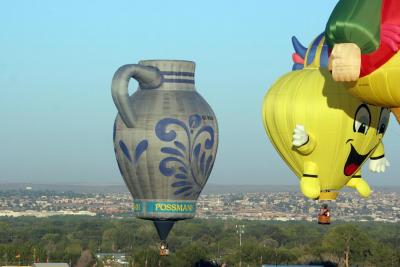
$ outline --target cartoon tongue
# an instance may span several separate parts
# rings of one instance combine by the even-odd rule
[[[354,174],[357,170],[359,167],[359,165],[355,163],[353,163],[349,164],[348,166],[346,166],[344,171],[346,176],[350,176]]]

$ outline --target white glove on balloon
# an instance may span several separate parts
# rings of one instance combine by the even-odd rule
[[[296,125],[295,129],[294,130],[293,139],[292,144],[297,147],[299,147],[307,143],[309,137],[303,125]]]
[[[386,167],[390,166],[390,164],[388,160],[384,157],[383,158],[372,160],[374,159],[370,159],[369,168],[370,171],[375,172],[384,172],[386,168]]]

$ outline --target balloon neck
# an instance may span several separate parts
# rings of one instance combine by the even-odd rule
[[[180,60],[143,60],[139,62],[139,65],[143,66],[156,68],[159,72],[162,78],[161,85],[156,90],[186,90],[195,90],[195,63],[190,61]],[[140,89],[145,89],[144,87]]]
[[[155,220],[157,221],[153,221],[160,239],[161,240],[165,241],[167,239],[168,235],[175,223],[175,221],[171,220]]]
[[[336,191],[324,191],[320,192],[319,200],[336,200],[337,196],[338,196],[338,192]]]

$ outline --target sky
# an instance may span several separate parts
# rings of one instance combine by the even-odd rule
[[[277,154],[266,136],[261,119],[262,100],[267,90],[278,77],[291,70],[291,36],[295,35],[306,45],[322,31],[336,0],[227,1],[133,1],[48,1],[2,1],[0,12],[0,138],[0,182],[111,184],[123,184],[114,156],[112,140],[112,125],[117,112],[112,100],[110,87],[113,74],[122,65],[145,59],[180,59],[196,61],[196,88],[213,108],[219,123],[220,135],[219,151],[209,183],[222,184],[297,184],[298,180]],[[364,167],[364,178],[373,185],[400,185],[400,163],[400,127],[392,117],[385,139],[386,156],[392,165],[385,174],[372,174]],[[130,91],[136,90],[137,83],[131,80]]]

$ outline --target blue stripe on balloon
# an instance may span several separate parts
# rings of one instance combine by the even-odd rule
[[[211,149],[213,147],[214,143],[214,130],[213,128],[209,126],[207,126],[203,127],[200,131],[205,131],[209,133],[210,134],[210,138],[207,138],[205,141],[205,148],[207,149]]]
[[[295,36],[292,36],[292,44],[294,49],[297,54],[298,54],[303,58],[305,57],[307,50],[307,48],[302,45]]]
[[[130,161],[132,161],[128,148],[125,143],[121,140],[119,141],[119,145],[123,153],[129,160]]]
[[[324,33],[322,33],[314,40],[309,50],[307,57],[307,65],[310,65],[313,61],[315,57],[318,46],[323,37],[324,37]]]
[[[181,187],[186,185],[190,185],[192,183],[185,181],[178,181],[180,182],[176,182],[172,184],[172,187]]]
[[[303,64],[295,63],[292,68],[292,71],[301,70],[305,67],[304,66]]]
[[[186,152],[186,148],[185,145],[178,141],[174,141],[175,146],[182,150],[184,152]]]
[[[210,138],[207,138],[205,142],[205,148],[207,149],[211,149],[213,147],[214,143],[214,129],[210,126],[206,125],[208,126],[203,126],[196,134],[194,138],[194,140],[197,140],[198,137],[205,132],[207,132],[209,134]]]
[[[137,162],[138,161],[140,157],[143,153],[148,147],[148,142],[147,140],[143,140],[136,146],[135,153],[135,162]]]
[[[182,83],[193,84],[195,83],[194,80],[184,79],[163,79],[163,82],[166,83]]]
[[[194,154],[196,158],[198,158],[200,153],[201,145],[202,144],[197,144],[194,149]]]
[[[203,152],[200,160],[200,169],[202,174],[206,173],[205,172],[205,152]]]
[[[163,72],[159,72],[163,75],[168,75],[181,76],[194,77],[194,73],[190,72],[182,72],[166,71],[161,71]]]
[[[187,170],[183,167],[179,167],[179,170],[186,174],[187,174]]]
[[[292,70],[300,70],[304,69],[304,65],[302,64],[296,63],[294,64],[293,65]]]
[[[187,176],[184,174],[177,174],[176,173],[175,178],[180,179],[187,179]]]
[[[161,147],[161,152],[174,155],[184,158],[184,155],[178,150],[174,148],[168,147],[163,147],[162,149]]]
[[[315,57],[316,52],[316,48],[315,46],[311,46],[308,53],[307,60],[307,65],[310,65],[313,61]]]
[[[190,186],[187,186],[189,187],[184,187],[174,192],[175,195],[178,195],[182,193],[192,189],[194,187]]]

